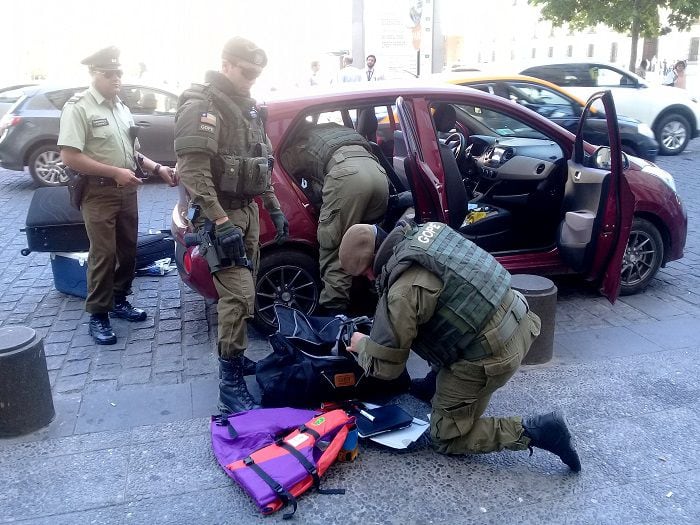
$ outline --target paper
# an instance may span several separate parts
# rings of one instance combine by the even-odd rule
[[[420,436],[430,427],[428,422],[417,418],[413,418],[411,425],[402,429],[382,433],[368,438],[371,440],[382,445],[395,449],[405,449],[420,438]],[[380,405],[365,403],[365,406],[370,409],[376,408]]]

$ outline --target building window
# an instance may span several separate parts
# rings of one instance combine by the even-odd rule
[[[698,61],[699,50],[700,46],[700,38],[696,37],[692,37],[690,43],[688,61],[694,62]]]
[[[587,56],[589,57],[593,57],[594,55],[594,44],[589,44],[588,47]]]
[[[532,48],[531,57],[532,59],[536,58],[536,48]]]
[[[572,45],[568,45],[567,48],[567,57],[572,57],[573,55],[573,47]]]
[[[618,44],[614,41],[611,45],[610,58],[610,62],[616,62],[617,58],[618,50]]]
[[[495,50],[492,50],[491,55],[491,61],[494,62],[496,61],[496,55]]]
[[[554,50],[553,46],[550,46],[548,49],[548,57],[551,58],[553,57],[553,50]]]

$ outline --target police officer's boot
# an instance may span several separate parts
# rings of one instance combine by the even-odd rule
[[[547,414],[535,416],[529,418],[523,419],[524,435],[531,440],[529,444],[530,452],[532,456],[532,447],[536,447],[550,452],[558,456],[569,468],[575,472],[581,471],[581,466],[579,457],[571,442],[571,435],[567,427],[565,419],[562,413],[558,411]]]
[[[135,307],[124,297],[115,297],[114,303],[115,301],[114,307],[110,312],[113,317],[124,319],[130,322],[138,322],[145,321],[147,317],[146,311]]]
[[[243,361],[243,376],[255,375],[256,371],[256,362],[250,359],[243,355],[242,357]]]
[[[243,374],[244,364],[242,354],[228,359],[219,358],[219,375],[220,379],[218,408],[222,414],[231,414],[253,409],[260,408],[255,402],[247,388]]]
[[[93,338],[96,344],[105,345],[112,345],[117,342],[117,338],[111,327],[110,321],[107,313],[94,313],[96,314],[91,314],[89,324],[89,333]]]
[[[431,369],[424,378],[414,379],[411,380],[410,393],[415,397],[429,403],[434,395],[436,390],[436,384],[437,372]]]

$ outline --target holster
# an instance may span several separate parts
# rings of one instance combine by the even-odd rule
[[[81,204],[86,186],[88,182],[86,176],[66,166],[64,169],[68,179],[67,189],[68,188],[70,198],[70,202],[73,207],[80,210]]]

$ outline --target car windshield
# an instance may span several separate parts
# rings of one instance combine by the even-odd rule
[[[548,137],[521,121],[506,114],[487,108],[470,105],[455,105],[459,114],[458,120],[463,121],[472,132],[476,131],[478,134],[495,136],[528,138],[547,139]]]

